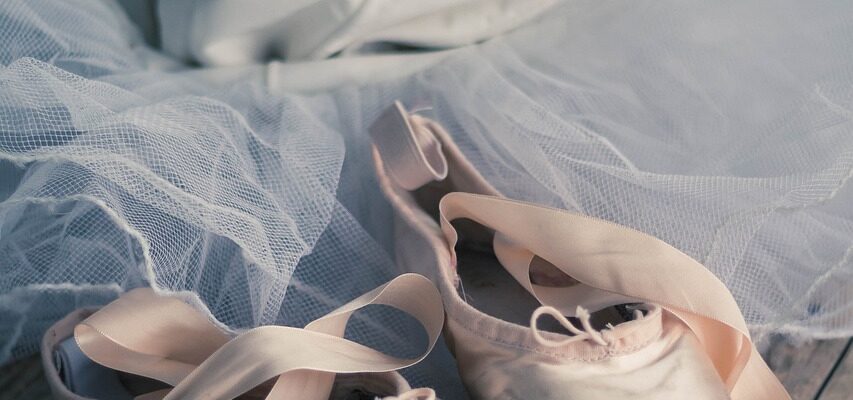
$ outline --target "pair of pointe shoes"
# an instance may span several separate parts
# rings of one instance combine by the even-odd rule
[[[366,304],[381,303],[402,309],[420,321],[430,338],[430,349],[442,328],[470,396],[477,399],[700,399],[773,400],[790,398],[754,348],[742,315],[729,290],[700,263],[652,236],[599,219],[505,198],[474,169],[439,123],[410,113],[398,101],[381,115],[371,129],[374,160],[380,186],[395,210],[396,261],[414,274],[403,275],[301,329],[263,326],[231,338],[181,301],[156,296],[148,288],[131,291],[93,315],[87,310],[72,314],[49,331],[42,346],[49,379],[57,397],[71,399],[94,387],[121,391],[126,398],[279,398],[283,399],[436,398],[430,389],[411,389],[395,371],[423,359],[397,359],[341,338],[350,314]],[[75,369],[107,374],[111,379],[75,378]],[[127,328],[147,319],[153,325],[139,331]],[[205,338],[182,341],[176,337]]]

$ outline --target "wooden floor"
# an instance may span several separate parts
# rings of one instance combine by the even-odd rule
[[[853,351],[850,350],[853,339],[840,339],[815,342],[795,347],[780,339],[773,342],[765,355],[768,362],[795,400],[853,400]],[[33,400],[51,399],[50,393],[41,371],[40,359],[35,356],[17,363],[0,368],[0,400],[24,399]]]

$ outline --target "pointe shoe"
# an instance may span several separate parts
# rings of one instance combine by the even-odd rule
[[[790,398],[756,351],[739,308],[725,286],[700,263],[652,236],[603,220],[504,198],[468,161],[439,123],[409,112],[398,101],[378,118],[371,128],[374,163],[381,188],[395,210],[396,257],[402,266],[430,277],[440,289],[446,312],[445,336],[469,393],[476,399],[701,399],[770,400]]]

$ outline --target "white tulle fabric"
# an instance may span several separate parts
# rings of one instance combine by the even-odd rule
[[[709,267],[733,292],[757,340],[773,332],[805,338],[853,335],[853,146],[853,5],[844,2],[750,1],[574,1],[562,3],[521,28],[480,44],[436,53],[345,58],[292,65],[278,62],[216,69],[193,69],[150,48],[119,6],[106,2],[7,0],[0,5],[0,361],[35,352],[41,332],[76,306],[103,304],[128,288],[149,284],[160,292],[181,294],[231,329],[278,323],[301,326],[401,272],[392,264],[391,210],[380,194],[371,168],[367,125],[398,97],[412,109],[428,105],[475,165],[502,192],[512,197],[574,210],[633,227],[665,240]],[[383,308],[373,308],[357,317],[347,336],[400,355],[419,347],[402,339],[417,324]],[[423,364],[403,372],[414,386],[436,386],[441,398],[464,397],[451,357],[440,346]],[[312,75],[311,85],[294,78]]]

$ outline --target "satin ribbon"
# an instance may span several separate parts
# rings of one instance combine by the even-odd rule
[[[371,126],[369,130],[374,144],[382,155],[384,161],[388,167],[388,172],[397,185],[407,190],[414,190],[429,182],[446,178],[448,171],[448,164],[441,147],[441,143],[437,140],[435,132],[443,129],[440,125],[431,120],[409,113],[400,101],[396,101],[393,106],[386,110]]]
[[[74,334],[80,348],[91,360],[110,368],[155,379],[171,385],[174,389],[145,394],[140,399],[230,399],[250,391],[273,378],[278,377],[266,399],[328,399],[336,373],[387,372],[411,366],[422,360],[432,349],[443,325],[444,314],[439,292],[429,280],[417,274],[404,274],[312,322],[303,329],[280,326],[265,326],[249,330],[233,338],[218,328],[205,316],[187,304],[175,298],[158,296],[149,287],[129,291],[76,326]],[[383,304],[406,312],[420,322],[428,336],[428,346],[420,356],[408,359],[393,357],[342,337],[352,313],[372,304]]]

